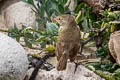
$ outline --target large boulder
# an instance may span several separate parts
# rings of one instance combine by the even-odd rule
[[[25,76],[28,69],[28,60],[27,55],[22,46],[13,39],[1,33],[0,34],[0,80],[23,80]]]
[[[19,0],[10,0],[12,1],[8,0],[0,0],[0,29],[7,29],[4,23],[5,23],[4,20],[4,12],[6,9],[7,8],[11,5],[15,3],[21,1]]]
[[[110,35],[110,39],[108,45],[110,52],[110,53],[119,65],[120,65],[120,31],[117,31],[115,32]]]
[[[109,0],[107,1],[107,0],[83,0],[85,3],[87,3],[89,6],[92,7],[94,12],[99,13],[100,12],[100,10],[103,10],[105,8],[106,5]],[[80,0],[79,0],[80,1]],[[82,1],[82,0],[81,1]]]
[[[34,12],[32,10],[29,4],[25,3],[21,1],[19,2],[18,2],[14,4],[13,4],[6,9],[4,13],[4,22],[6,26],[6,27],[10,28],[14,26],[15,23],[19,29],[20,27],[21,29],[21,25],[24,25],[28,27],[34,27],[35,25],[35,21],[36,17]]]
[[[10,0],[12,1],[8,0],[0,0],[0,14],[8,7],[13,4],[19,1],[21,0]]]
[[[57,71],[55,68],[50,71],[40,70],[42,69],[39,70],[38,75],[37,75],[35,80],[105,80],[103,79],[97,75],[92,71],[88,70],[88,69],[81,65],[78,66],[76,72],[74,72],[75,68],[75,64],[73,63],[68,63],[67,69],[64,71]],[[30,77],[32,72],[33,72],[34,68],[32,68],[28,70],[28,72],[26,80],[29,80]]]

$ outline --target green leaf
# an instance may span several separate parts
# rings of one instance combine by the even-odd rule
[[[49,16],[52,16],[53,13],[58,14],[56,15],[60,14],[57,9],[50,9],[48,13]]]
[[[41,0],[41,1],[43,5],[46,1],[45,0]]]
[[[51,39],[56,42],[57,40],[57,36],[53,36]]]
[[[42,40],[40,44],[42,48],[45,48],[47,43],[48,42],[43,41]]]
[[[108,15],[108,11],[107,10],[103,11],[105,10],[101,10],[100,13],[101,15],[107,17]]]
[[[120,80],[120,68],[118,69],[113,73],[113,77],[117,80]]]
[[[117,19],[117,15],[115,13],[111,12],[109,12],[108,15],[108,17],[113,19]]]
[[[65,6],[64,9],[64,13],[69,13],[70,11],[69,6]]]
[[[25,25],[22,25],[22,30],[23,30],[27,27]]]
[[[20,0],[22,1],[27,3],[27,0]]]
[[[88,22],[86,18],[85,17],[82,23],[82,26],[84,31],[87,32],[88,28]]]
[[[66,4],[68,0],[63,0],[63,4]]]
[[[91,31],[93,27],[92,26],[92,22],[90,18],[89,20],[89,24]]]
[[[17,34],[19,31],[15,23],[14,25],[14,29]]]
[[[120,20],[114,20],[116,21],[111,21],[108,23],[116,24],[120,24]]]
[[[116,2],[120,2],[120,0],[115,0]]]
[[[52,0],[47,0],[45,4],[45,8],[48,12],[50,9],[57,9],[57,5],[58,6],[55,2],[50,1]]]
[[[16,41],[19,42],[20,40],[20,36],[18,36],[17,38],[16,36]]]
[[[44,13],[45,10],[43,5],[42,4],[39,8],[40,14],[43,18],[44,16],[44,15],[45,11]]]
[[[54,23],[50,23],[52,22],[46,24],[46,30],[48,34],[52,34],[53,33],[58,32],[58,26]]]
[[[43,24],[43,21],[41,19],[37,18],[36,20],[39,24]]]
[[[32,39],[34,38],[32,34],[30,33],[24,33],[24,37],[26,37]]]
[[[58,7],[61,14],[65,13],[64,12],[64,8],[63,5],[60,4]]]
[[[32,5],[34,5],[34,1],[32,0],[22,0],[20,1],[26,2]]]
[[[58,0],[57,2],[60,4],[65,5],[66,4],[68,0]]]
[[[29,46],[27,47],[32,48],[32,44],[29,42],[29,38],[25,37],[24,38],[24,39],[26,46]]]
[[[46,36],[41,36],[35,40],[38,41],[40,42],[41,41],[46,41]]]
[[[55,47],[52,45],[47,45],[49,46],[45,48],[45,50],[51,53],[53,53],[55,51]]]

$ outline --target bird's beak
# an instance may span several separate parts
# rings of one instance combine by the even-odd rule
[[[57,18],[52,18],[52,22],[57,22]]]
[[[58,20],[57,16],[56,18],[52,18],[52,22],[53,22],[57,23],[55,24],[59,26]]]

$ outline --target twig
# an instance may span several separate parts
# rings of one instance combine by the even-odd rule
[[[82,45],[85,45],[96,37],[100,34],[105,30],[105,29],[110,28],[106,26],[102,28],[98,31],[98,35],[95,35],[91,37],[87,40],[85,42],[84,41]]]
[[[9,30],[0,29],[0,32],[9,32]]]
[[[98,29],[98,34],[95,35],[89,38],[89,39],[82,43],[81,48],[80,54],[82,54],[83,46],[85,45],[96,37],[100,35],[102,32],[108,28],[109,28],[111,27],[104,26],[104,27],[99,30]]]
[[[31,75],[29,80],[35,80],[37,74],[40,68],[43,64],[45,61],[46,63],[47,58],[48,60],[50,56],[51,57],[55,56],[55,54],[49,54],[45,55],[40,61],[38,61],[37,65]]]

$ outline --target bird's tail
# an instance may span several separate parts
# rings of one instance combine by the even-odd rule
[[[68,56],[66,54],[62,54],[61,58],[59,60],[57,65],[57,69],[58,71],[65,70],[66,69]]]

